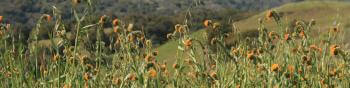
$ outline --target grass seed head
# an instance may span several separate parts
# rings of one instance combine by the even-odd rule
[[[215,22],[213,25],[213,29],[218,29],[221,25],[219,22]]]
[[[75,5],[79,4],[81,1],[82,0],[72,0],[72,4]]]
[[[128,32],[132,32],[133,30],[134,24],[129,24],[127,30]]]
[[[334,27],[329,30],[333,33],[335,33],[339,32],[339,28],[338,27]]]
[[[184,33],[184,31],[183,27],[179,24],[175,25],[175,32],[180,33]]]
[[[150,40],[146,40],[146,46],[151,47],[152,45],[152,41]]]
[[[167,34],[167,39],[173,39],[173,35],[174,34],[171,33]]]

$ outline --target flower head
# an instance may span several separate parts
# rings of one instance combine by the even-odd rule
[[[315,45],[311,45],[308,47],[312,50],[316,50],[320,52],[321,53],[322,52],[322,48],[320,48]]]
[[[291,39],[290,36],[290,34],[285,34],[284,37],[285,42],[286,41]]]
[[[179,65],[175,63],[175,64],[172,65],[173,68],[178,69],[180,66]]]
[[[53,19],[52,18],[50,15],[46,14],[44,14],[44,16],[47,22],[49,22]]]
[[[203,24],[204,24],[204,27],[209,27],[211,25],[212,21],[210,20],[205,20]]]
[[[280,68],[279,64],[272,64],[271,67],[271,71],[276,72],[280,69]]]
[[[156,70],[152,69],[151,68],[148,72],[150,77],[154,78],[158,75],[157,74]]]
[[[88,73],[84,73],[83,77],[85,81],[88,81],[89,80],[89,76]]]
[[[252,60],[254,59],[254,51],[252,50],[250,51],[248,51],[247,54],[247,59]]]
[[[268,20],[272,20],[271,19],[274,15],[275,12],[271,10],[270,10],[266,13],[266,17]]]
[[[341,48],[337,45],[331,45],[330,48],[330,54],[333,56],[338,55],[339,51],[339,48]]]
[[[0,16],[0,23],[3,19],[3,16]]]
[[[303,31],[302,30],[299,34],[299,38],[300,37],[304,39],[306,38],[305,32]]]
[[[147,62],[151,62],[154,61],[154,57],[150,54],[148,54],[145,58],[146,63]]]
[[[126,80],[127,79],[132,81],[137,80],[136,75],[133,73],[129,74],[126,76]]]
[[[72,4],[75,5],[81,2],[81,0],[72,0]]]
[[[213,79],[217,79],[217,73],[215,72],[210,72],[209,76],[210,74],[210,78],[211,76]]]
[[[107,16],[105,15],[104,15],[100,17],[99,23],[102,24],[105,22]]]
[[[115,18],[112,23],[114,27],[118,26],[119,24],[119,19]]]
[[[185,44],[186,48],[188,48],[192,46],[192,39],[188,39],[184,41],[184,46]]]

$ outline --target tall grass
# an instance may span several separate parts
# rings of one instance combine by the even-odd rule
[[[269,11],[264,18],[258,20],[258,38],[247,38],[234,24],[232,36],[237,38],[234,45],[230,46],[225,42],[225,38],[229,35],[222,32],[223,28],[221,24],[213,20],[206,20],[204,24],[206,32],[202,34],[205,39],[201,39],[191,36],[189,30],[192,30],[186,23],[175,25],[175,31],[167,36],[170,41],[175,41],[178,47],[177,52],[172,55],[176,58],[174,64],[159,61],[157,55],[163,53],[167,53],[167,51],[158,51],[153,49],[152,45],[152,41],[146,38],[144,31],[140,30],[134,28],[132,23],[126,23],[122,19],[112,18],[104,15],[97,19],[91,19],[90,12],[93,8],[91,2],[88,2],[83,12],[79,13],[77,8],[73,7],[75,20],[73,31],[66,30],[67,26],[61,18],[60,11],[54,7],[52,17],[46,13],[41,17],[33,31],[33,39],[30,39],[28,44],[21,41],[21,34],[17,34],[16,30],[10,25],[1,25],[0,34],[1,39],[0,42],[0,81],[1,87],[62,87],[66,88],[75,87],[117,87],[121,88],[128,87],[148,87],[152,88],[157,87],[217,87],[221,88],[232,87],[316,87],[349,87],[349,78],[350,74],[349,70],[349,52],[342,47],[346,46],[342,42],[343,29],[339,25],[335,25],[324,33],[315,36],[315,27],[316,21],[297,21],[293,27],[289,27],[281,18],[277,11]],[[268,29],[263,25],[267,22],[274,22],[280,27],[275,30]],[[41,40],[39,35],[42,30],[48,30],[49,37],[49,41]],[[113,32],[109,33],[105,33],[105,24],[109,24],[113,25]],[[45,23],[53,23],[52,28],[44,28]],[[83,4],[75,0],[73,5]],[[109,42],[103,39],[107,38]]]

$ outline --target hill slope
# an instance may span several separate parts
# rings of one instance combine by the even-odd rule
[[[349,23],[350,17],[346,14],[350,14],[350,11],[347,9],[350,9],[350,3],[346,2],[342,2],[320,1],[304,1],[306,2],[293,3],[287,4],[273,9],[283,14],[283,22],[291,22],[295,19],[300,20],[310,21],[311,19],[315,19],[316,21],[316,25],[317,29],[321,29],[317,31],[320,33],[324,31],[328,31],[327,29],[334,26],[334,24],[338,23],[342,24],[340,26],[341,30],[345,30],[342,32],[350,33],[344,29],[350,27],[350,21]],[[241,32],[244,32],[257,30],[257,25],[259,17],[260,18],[264,18],[265,16],[266,11],[251,17],[247,19],[236,22],[236,25]],[[159,59],[163,60],[167,60],[167,62],[175,61],[174,60],[174,56],[176,53],[177,47],[177,43],[174,41],[169,41],[169,42],[157,48],[161,54],[159,54]],[[265,22],[266,27],[270,30],[276,30],[277,28],[275,22]],[[199,35],[204,34],[204,30],[199,30],[191,35],[197,38],[201,38],[203,37],[197,35]],[[344,41],[350,41],[349,39],[344,39]],[[234,37],[235,36],[230,36],[230,38]],[[344,38],[346,37],[345,35]]]

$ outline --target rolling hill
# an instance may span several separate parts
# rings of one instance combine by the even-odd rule
[[[283,5],[279,7],[272,9],[277,11],[283,15],[282,20],[283,18],[283,22],[290,23],[288,22],[293,22],[293,20],[300,20],[309,21],[313,18],[316,22],[315,29],[319,29],[316,34],[315,32],[314,34],[316,35],[321,33],[325,33],[332,27],[336,24],[340,23],[340,27],[342,32],[349,33],[349,31],[345,29],[350,28],[350,16],[347,15],[350,14],[349,8],[350,10],[350,3],[346,2],[326,1],[304,1],[306,2],[291,3]],[[257,31],[258,25],[258,19],[260,18],[264,18],[266,13],[266,11],[264,11],[259,14],[237,22],[235,22],[236,25],[241,32],[256,31]],[[173,41],[169,41],[169,42],[157,48],[157,49],[160,53],[158,58],[161,60],[165,60],[168,62],[172,62],[176,59],[173,57],[177,52],[177,42]],[[264,22],[264,23],[268,30],[277,30],[278,28],[275,22],[271,22],[268,21]],[[204,29],[193,33],[192,37],[200,39],[203,39],[202,34],[205,33]],[[227,41],[229,42],[233,40],[235,36],[230,36]],[[350,41],[349,39],[346,39],[346,36],[344,36],[344,41]],[[350,37],[349,34],[348,37]]]

